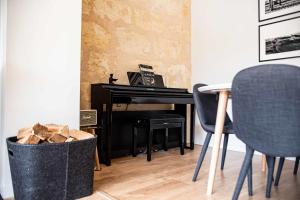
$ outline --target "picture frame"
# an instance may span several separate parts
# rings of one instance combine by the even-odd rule
[[[261,25],[260,24],[258,30],[259,48],[259,62],[269,61],[274,60],[288,59],[300,57],[300,16],[288,19],[270,23]]]
[[[261,22],[272,19],[289,15],[293,14],[300,13],[300,0],[258,0],[258,16],[259,22]]]

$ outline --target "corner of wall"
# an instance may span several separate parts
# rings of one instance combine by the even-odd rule
[[[6,138],[4,129],[5,111],[5,86],[6,80],[5,82],[6,68],[6,47],[7,15],[7,0],[0,0],[0,95],[0,149],[0,159],[2,160],[9,159],[7,158],[6,147],[5,138]],[[6,174],[7,170],[7,163],[3,162],[1,162],[0,167],[0,193],[2,198],[9,198],[13,197],[13,193],[11,183],[6,183],[5,180],[4,176],[10,176],[10,174]]]

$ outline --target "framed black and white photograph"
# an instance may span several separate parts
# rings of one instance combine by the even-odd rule
[[[300,0],[258,0],[259,16],[259,22],[265,21],[266,20],[284,16],[297,13],[300,13]]]
[[[259,26],[259,62],[284,59],[300,57],[300,17],[295,17],[297,18],[293,18],[276,22],[271,23],[262,25]]]

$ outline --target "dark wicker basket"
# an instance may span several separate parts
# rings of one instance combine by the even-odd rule
[[[35,145],[26,145],[16,143],[17,137],[11,137],[7,139],[7,145],[14,192],[14,196],[16,200],[49,200],[58,200],[75,199],[90,195],[93,193],[94,160],[95,150],[97,141],[97,137],[89,139],[74,142],[60,143],[47,143]]]

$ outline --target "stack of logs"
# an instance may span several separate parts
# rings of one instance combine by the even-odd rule
[[[65,125],[48,124],[44,125],[38,123],[33,126],[34,127],[20,129],[17,136],[17,143],[24,144],[31,144],[52,143],[58,143],[69,142],[86,139],[94,137],[95,136],[91,134],[83,131],[77,130],[69,130],[69,127]]]

